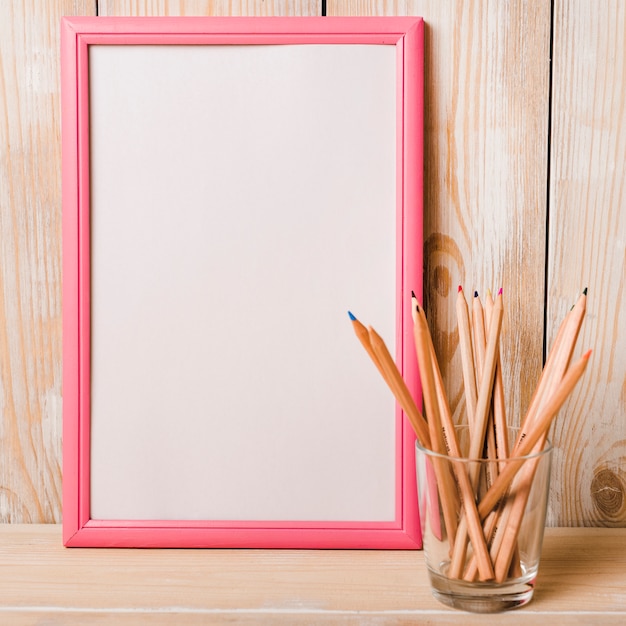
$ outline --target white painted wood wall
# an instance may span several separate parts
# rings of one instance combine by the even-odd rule
[[[460,359],[453,312],[458,284],[484,292],[503,286],[506,296],[503,353],[506,387],[523,390],[508,397],[507,413],[515,419],[525,409],[540,369],[544,345],[553,341],[556,327],[584,287],[589,287],[588,312],[577,350],[593,348],[591,366],[561,414],[553,434],[556,448],[550,518],[552,526],[626,526],[626,321],[624,296],[626,225],[626,3],[619,0],[507,0],[327,0],[327,15],[420,15],[426,20],[425,247],[425,303],[449,394],[455,407],[460,406]],[[316,0],[29,0],[6,0],[0,4],[0,522],[57,522],[61,520],[62,451],[61,246],[59,53],[59,19],[63,15],[321,15],[322,3]]]

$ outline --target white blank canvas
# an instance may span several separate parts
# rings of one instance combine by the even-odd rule
[[[97,519],[135,519],[246,520],[254,510],[254,520],[395,520],[396,440],[393,398],[351,331],[347,310],[368,319],[393,349],[396,332],[396,50],[393,45],[121,46],[94,45],[90,47],[91,279],[91,517]]]

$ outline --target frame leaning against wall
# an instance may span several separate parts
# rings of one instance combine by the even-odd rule
[[[62,24],[64,331],[64,545],[69,546],[172,547],[421,548],[417,507],[413,432],[353,334],[347,309],[371,323],[387,342],[412,393],[420,401],[412,338],[411,291],[422,292],[422,165],[423,21],[419,18],[64,18]]]

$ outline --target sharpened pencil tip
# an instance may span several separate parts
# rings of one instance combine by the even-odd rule
[[[348,310],[348,314],[351,321],[356,321],[357,318],[349,311]]]
[[[411,294],[412,298],[414,298],[415,300],[416,296],[416,295],[414,291],[412,289]]]
[[[478,292],[476,291],[474,291],[474,297],[477,298],[478,296]]]
[[[500,288],[497,295],[499,296],[502,295],[503,290],[504,289]]]
[[[462,292],[463,290],[461,285],[459,285],[458,288],[458,293]]]
[[[583,290],[583,293],[586,297],[587,295],[588,289],[587,287]]]
[[[589,349],[583,356],[583,358],[588,359],[589,359],[590,356],[592,352],[592,349]]]

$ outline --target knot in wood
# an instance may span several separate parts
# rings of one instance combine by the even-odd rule
[[[595,471],[590,490],[592,499],[599,512],[609,521],[616,521],[623,520],[626,516],[626,504],[624,495],[626,490],[623,478],[609,468],[602,468]]]

